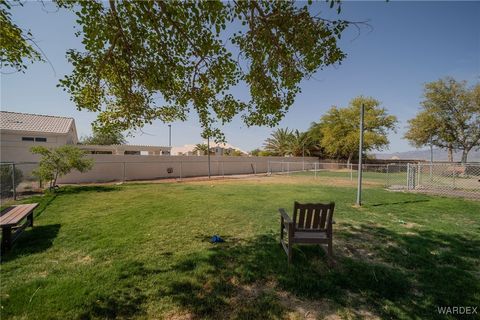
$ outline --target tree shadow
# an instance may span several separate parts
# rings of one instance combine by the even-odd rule
[[[64,186],[60,188],[56,191],[53,193],[60,195],[72,194],[76,194],[86,192],[109,192],[120,191],[121,188],[117,186],[103,185],[93,185],[89,186]]]
[[[22,256],[34,254],[42,252],[46,250],[52,246],[54,240],[57,236],[61,226],[60,224],[50,224],[52,225],[36,226],[24,230],[12,247],[8,252],[6,252],[2,258],[2,262],[10,261]]]
[[[127,319],[143,314],[142,304],[145,300],[145,296],[140,288],[135,286],[129,286],[125,287],[122,287],[106,294],[96,296],[91,304],[85,304],[83,313],[79,315],[78,319]]]
[[[424,199],[420,200],[412,200],[393,202],[383,203],[379,203],[371,204],[370,206],[374,207],[381,206],[396,205],[403,204],[420,203],[425,202],[429,202],[432,200],[427,199]]]
[[[343,235],[336,241],[336,266],[329,269],[323,250],[317,246],[299,246],[294,248],[294,264],[288,267],[286,256],[279,244],[277,234],[266,234],[249,240],[212,246],[208,254],[191,255],[171,268],[175,271],[175,279],[158,289],[158,295],[173,301],[183,310],[195,318],[271,319],[282,317],[296,305],[285,303],[285,294],[288,300],[298,299],[312,303],[327,299],[337,308],[345,308],[360,318],[362,309],[382,318],[419,317],[424,319],[446,317],[437,313],[437,306],[478,305],[480,287],[478,279],[478,270],[480,241],[461,236],[428,231],[407,234],[397,233],[381,227],[363,225],[342,230]]]

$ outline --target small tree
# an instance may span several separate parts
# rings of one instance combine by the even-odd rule
[[[208,153],[208,148],[207,144],[196,144],[194,150],[193,148],[193,152],[198,153],[196,154],[200,153],[202,155],[207,155]]]
[[[82,150],[73,146],[67,145],[51,149],[41,146],[36,146],[31,148],[31,152],[42,156],[38,168],[32,174],[41,180],[49,183],[49,188],[51,189],[55,187],[58,178],[70,172],[75,169],[82,173],[91,169],[93,165],[93,159],[85,158],[86,153]]]
[[[259,155],[262,150],[258,148],[255,149],[254,148],[251,152],[250,150],[250,155],[253,156],[259,156]]]
[[[224,155],[227,156],[242,156],[244,155],[242,151],[235,149],[230,149],[232,150],[227,149],[224,151]]]

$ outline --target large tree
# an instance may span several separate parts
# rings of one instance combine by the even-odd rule
[[[13,22],[11,12],[12,6],[23,6],[22,2],[18,0],[10,1],[0,0],[0,71],[3,73],[9,73],[13,71],[24,71],[27,67],[27,62],[39,61],[43,60],[38,48],[34,40],[31,31],[23,29]]]
[[[322,138],[323,138],[322,127],[322,123],[320,122],[312,122],[308,130],[307,130],[309,138],[312,144],[310,148],[310,154],[314,156],[323,157],[325,154],[324,149],[321,144]]]
[[[309,3],[299,3],[292,1],[160,1],[68,1],[58,0],[60,4],[76,12],[81,29],[77,35],[82,37],[85,51],[69,50],[67,56],[73,67],[72,73],[61,80],[60,85],[68,92],[78,108],[98,112],[97,125],[118,127],[125,130],[140,127],[157,119],[164,121],[185,120],[192,108],[198,115],[205,137],[223,138],[218,125],[229,121],[239,113],[246,125],[276,125],[292,105],[300,87],[300,82],[321,68],[341,62],[346,57],[336,42],[350,22],[337,19],[330,20],[321,17]],[[246,84],[251,99],[243,101],[234,96],[232,89],[239,83]],[[331,0],[332,7],[339,7],[339,1]]]
[[[97,145],[122,145],[127,143],[125,136],[119,130],[109,131],[101,130],[95,127],[91,136],[82,137],[81,142],[82,144]]]
[[[380,102],[373,98],[360,96],[351,100],[349,106],[344,108],[332,107],[321,117],[320,124],[322,135],[321,144],[326,153],[330,156],[343,159],[347,159],[349,163],[354,157],[358,156],[359,142],[359,134],[360,112],[361,107],[363,104],[365,108],[364,119],[364,148],[365,152],[376,150],[382,150],[389,146],[388,133],[394,131],[397,121],[396,117],[387,113],[386,109],[380,106]]]
[[[429,144],[442,148],[447,149],[449,153],[449,160],[453,162],[453,149],[462,150],[462,163],[467,162],[468,153],[473,149],[480,145],[480,83],[470,89],[465,81],[458,81],[448,76],[447,78],[426,84],[424,91],[424,98],[421,104],[421,109],[415,118],[409,120],[409,127],[405,136],[413,146],[420,147]]]

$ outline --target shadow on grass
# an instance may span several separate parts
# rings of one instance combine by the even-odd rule
[[[2,262],[10,261],[22,256],[27,255],[39,253],[44,251],[51,247],[53,243],[53,241],[57,236],[61,226],[60,224],[51,224],[53,225],[35,226],[32,228],[28,228],[22,233],[14,244],[12,248],[2,257]]]
[[[173,300],[180,308],[195,318],[269,319],[283,317],[288,310],[295,309],[295,305],[284,301],[298,299],[312,302],[329,299],[334,310],[344,308],[358,317],[362,317],[362,312],[366,311],[383,318],[419,317],[424,318],[446,318],[437,314],[437,306],[478,305],[479,280],[473,275],[477,272],[480,242],[458,235],[450,235],[428,231],[411,234],[399,234],[386,229],[369,226],[364,226],[351,232],[348,243],[354,247],[363,242],[365,248],[359,247],[355,254],[339,249],[343,244],[342,240],[337,241],[337,265],[329,269],[322,249],[315,246],[299,246],[294,249],[294,264],[288,268],[285,254],[280,247],[276,235],[263,235],[249,241],[212,246],[208,255],[193,255],[172,267],[177,277],[159,290],[159,295]],[[312,310],[322,316],[329,315],[320,310]],[[363,238],[366,233],[369,239]]]
[[[382,318],[449,319],[437,313],[437,306],[478,306],[480,287],[478,279],[480,241],[471,239],[466,236],[410,229],[402,234],[385,228],[369,225],[354,226],[343,224],[335,242],[336,265],[332,269],[327,266],[324,251],[317,246],[299,246],[294,248],[294,264],[288,267],[286,255],[278,243],[278,234],[266,234],[247,240],[226,237],[226,243],[212,245],[207,251],[200,251],[183,258],[170,254],[162,255],[162,259],[173,262],[164,269],[135,260],[123,261],[116,270],[116,290],[91,300],[84,305],[83,319],[98,318],[128,318],[145,316],[147,303],[161,304],[162,299],[177,306],[162,317],[177,319],[274,319],[285,318],[293,310],[304,316],[306,312],[321,318],[337,312],[347,312],[350,318],[365,318],[368,314]],[[197,236],[199,242],[208,241],[203,234]],[[147,290],[141,281],[146,281],[151,286]]]
[[[417,203],[428,202],[432,200],[427,199],[423,199],[421,200],[417,200],[401,201],[397,202],[379,203],[371,204],[370,206],[376,207],[379,206],[398,205],[401,204],[406,204]]]
[[[107,295],[102,295],[95,297],[94,302],[86,306],[83,313],[78,318],[84,320],[89,319],[127,319],[137,315],[143,314],[142,304],[145,299],[145,297],[140,288],[133,286],[125,287],[115,290]]]
[[[55,193],[59,195],[70,194],[75,194],[85,192],[109,192],[118,191],[121,189],[117,186],[101,185],[93,185],[91,186],[64,186],[58,189]]]

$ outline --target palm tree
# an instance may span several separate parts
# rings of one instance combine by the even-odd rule
[[[266,151],[278,156],[284,156],[289,154],[290,149],[290,145],[293,135],[292,131],[287,128],[283,129],[284,128],[279,128],[271,134],[271,137],[266,139],[264,146]]]
[[[307,156],[311,155],[314,151],[318,149],[318,142],[312,137],[308,131],[302,132],[295,130],[292,135],[289,146],[288,153],[296,157]]]
[[[208,153],[208,148],[207,144],[196,144],[194,150],[193,148],[193,152],[200,153],[202,155],[207,155]]]

